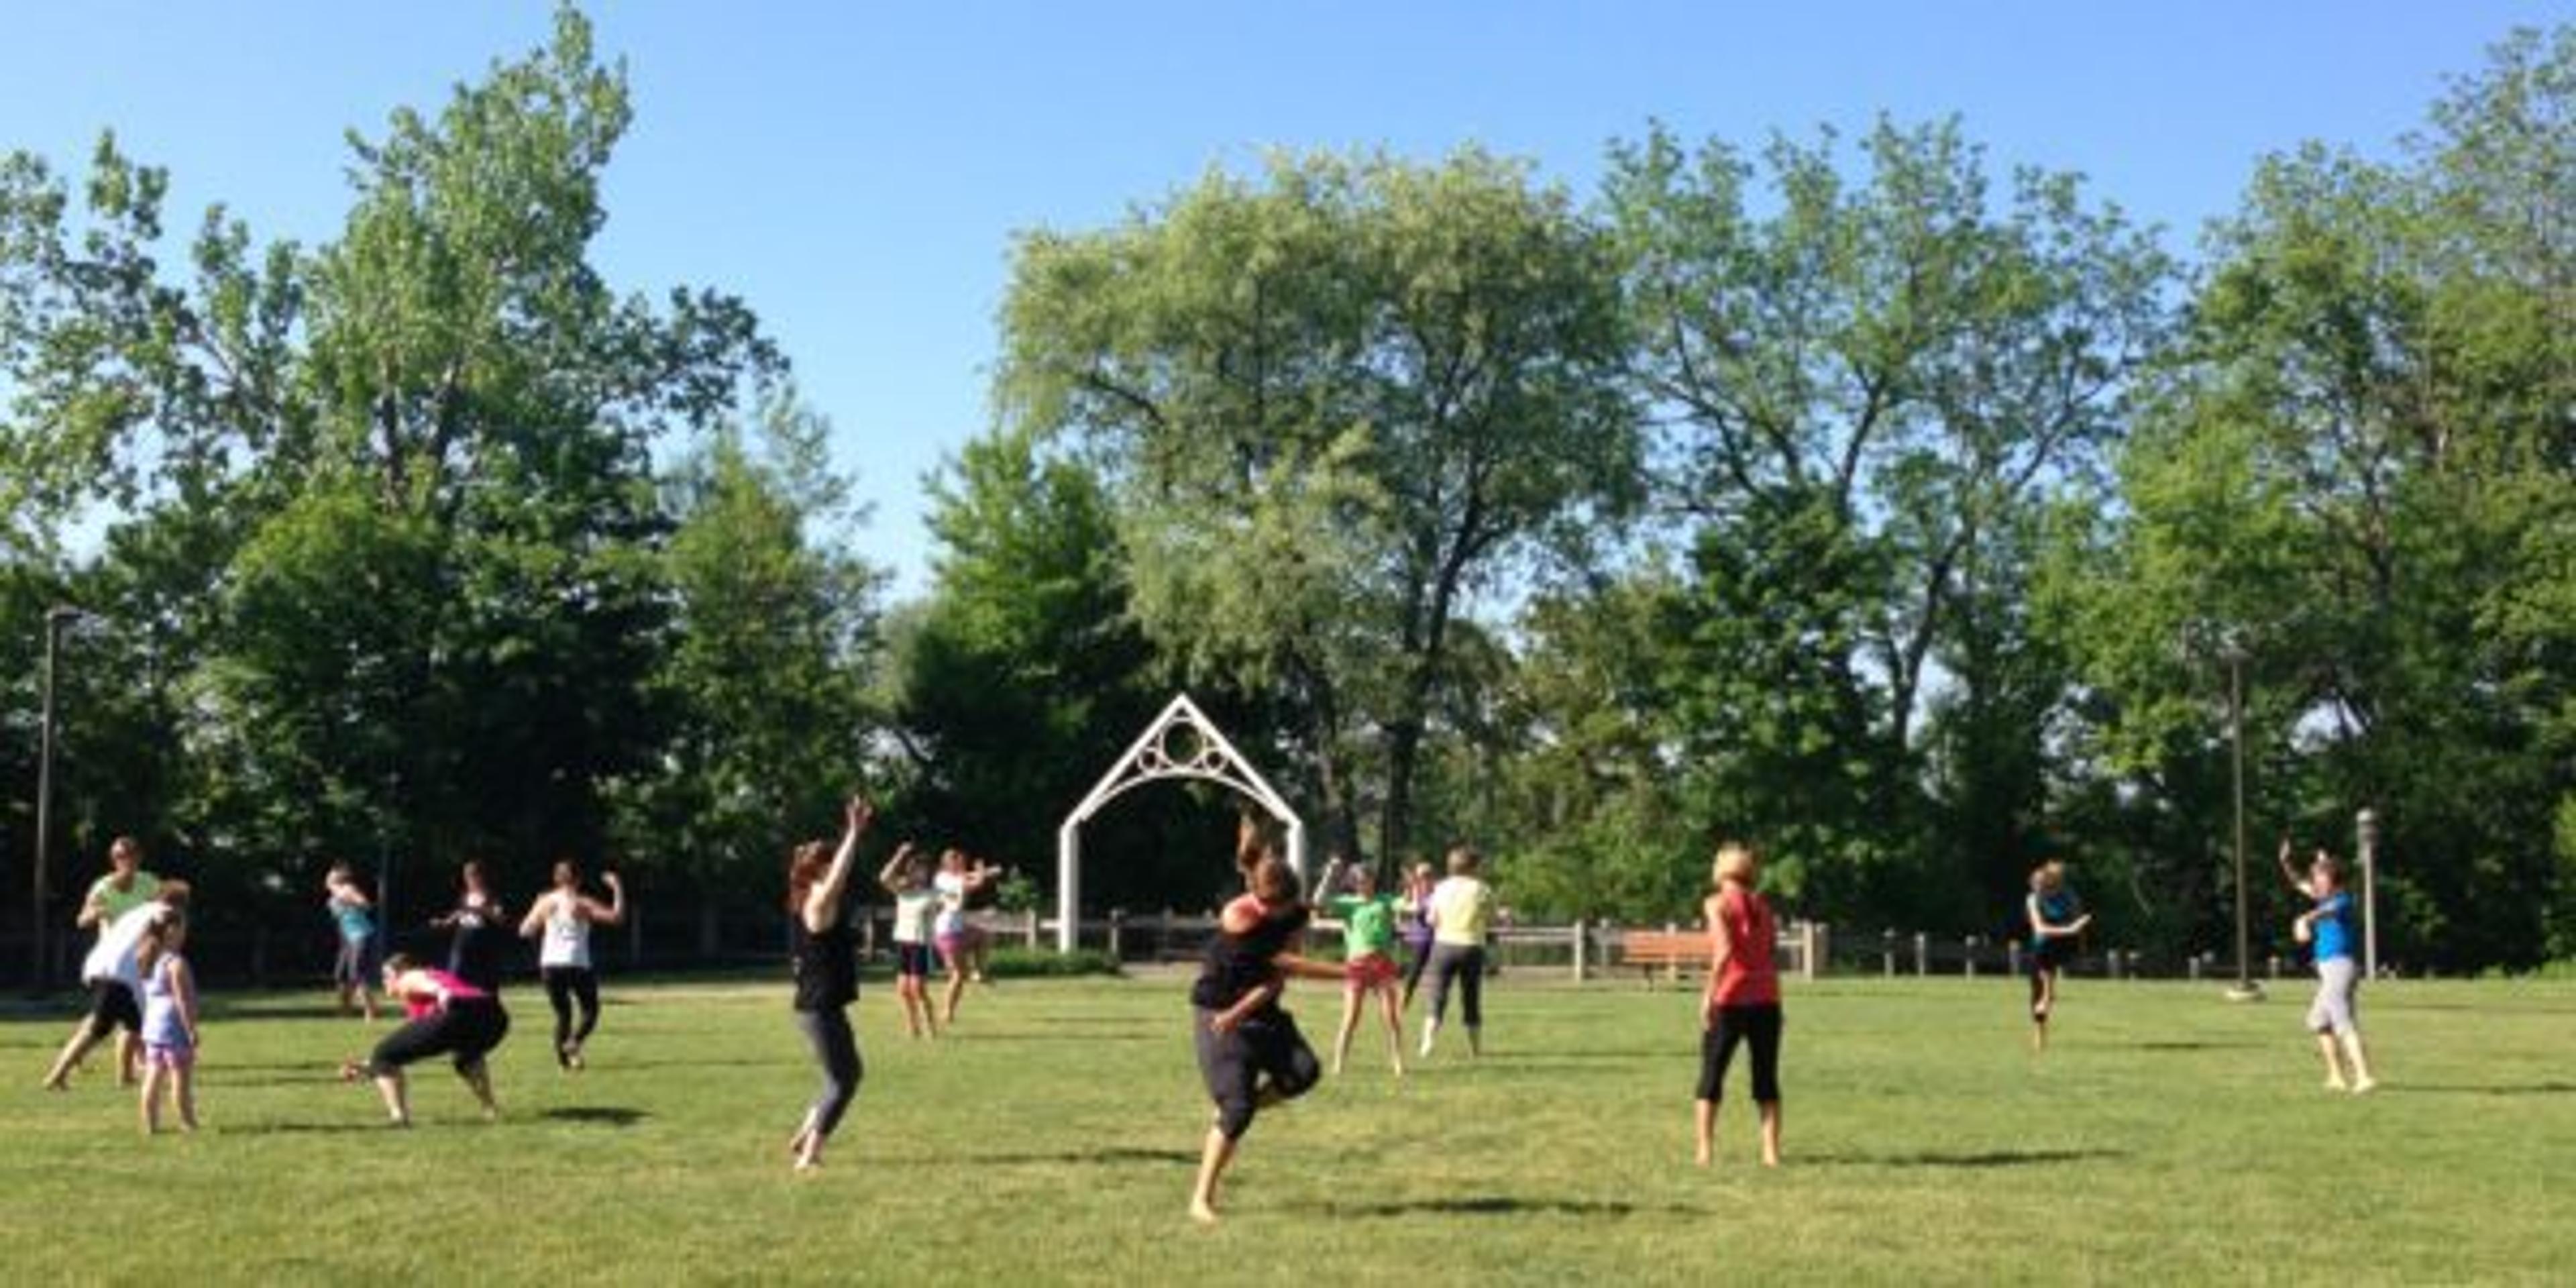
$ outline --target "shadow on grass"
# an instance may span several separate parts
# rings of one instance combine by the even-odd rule
[[[1839,1155],[1791,1156],[1792,1165],[1802,1162],[1828,1166],[1878,1166],[1882,1167],[1973,1170],[2066,1164],[2126,1158],[2130,1151],[2114,1149],[2063,1149],[2019,1150],[2007,1149],[1983,1151],[1924,1151],[1908,1154],[1880,1155]]]
[[[1154,1149],[1130,1147],[1109,1147],[1100,1149],[1048,1153],[982,1154],[968,1156],[960,1161],[996,1165],[1149,1165],[1194,1164],[1200,1160],[1197,1152],[1177,1149]]]
[[[1396,1218],[1425,1215],[1526,1217],[1533,1216],[1621,1217],[1644,1214],[1692,1216],[1708,1216],[1707,1210],[1675,1204],[1637,1204],[1632,1202],[1496,1195],[1479,1195],[1380,1203],[1324,1202],[1305,1206],[1307,1210],[1335,1217],[1371,1217]]]
[[[221,1134],[255,1136],[282,1135],[383,1134],[404,1130],[394,1127],[380,1116],[362,1121],[311,1122],[297,1121],[263,1122],[243,1124],[226,1123],[219,1129]]]
[[[2377,1094],[2400,1094],[2464,1095],[2487,1097],[2520,1097],[2554,1095],[2576,1095],[2576,1083],[2552,1081],[2543,1083],[2476,1086],[2430,1084],[2424,1085],[2383,1083],[2377,1089]]]
[[[650,1116],[647,1111],[624,1106],[567,1106],[547,1109],[538,1114],[537,1118],[548,1121],[622,1128],[632,1127]]]
[[[1187,1043],[1186,1031],[1157,1028],[1149,1031],[1046,1032],[958,1032],[943,1029],[939,1040],[945,1042],[1013,1044],[1022,1043],[1160,1042]]]

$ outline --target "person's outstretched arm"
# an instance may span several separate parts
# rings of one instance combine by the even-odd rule
[[[845,829],[830,865],[825,874],[808,893],[801,914],[806,931],[816,934],[822,933],[837,919],[859,842],[873,818],[872,805],[862,796],[853,796],[845,808]]]
[[[581,897],[579,905],[585,918],[593,923],[614,926],[623,923],[626,909],[625,894],[620,875],[614,869],[603,872],[602,879],[612,895],[610,903],[603,905],[585,896]]]
[[[890,894],[901,894],[905,888],[898,884],[898,878],[908,866],[914,852],[913,842],[905,841],[897,846],[887,862],[881,869],[877,878],[879,885]]]
[[[523,938],[535,938],[543,928],[552,901],[556,896],[552,890],[534,898],[528,911],[520,924],[519,931]]]
[[[2285,835],[2281,840],[2277,855],[2278,865],[2287,883],[2296,891],[2305,896],[2314,897],[2314,893],[2308,881],[2298,873],[2292,862],[2293,845],[2291,839]]]

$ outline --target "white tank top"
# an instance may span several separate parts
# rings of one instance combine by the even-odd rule
[[[577,896],[550,891],[540,956],[540,967],[567,967],[590,969],[592,965],[589,942],[590,922],[575,910]]]

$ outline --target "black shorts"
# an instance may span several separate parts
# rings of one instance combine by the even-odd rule
[[[898,975],[925,978],[932,973],[933,960],[931,946],[925,943],[896,942],[895,946]]]
[[[142,1017],[139,1005],[131,989],[115,978],[90,981],[91,1003],[87,1024],[92,1040],[103,1038],[113,1029],[120,1027],[131,1033],[140,1034]]]
[[[2027,969],[2034,974],[2046,971],[2062,971],[2075,959],[2079,941],[2070,937],[2053,937],[2043,941],[2030,952]]]

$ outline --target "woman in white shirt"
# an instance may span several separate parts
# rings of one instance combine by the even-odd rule
[[[942,897],[932,880],[933,864],[929,856],[907,842],[900,845],[879,874],[879,882],[894,899],[893,934],[897,963],[897,990],[908,1034],[914,1038],[937,1037],[937,1026],[929,999],[928,978],[930,973],[934,924],[941,911]]]
[[[993,884],[1002,872],[978,859],[971,861],[962,851],[952,848],[943,853],[940,871],[932,880],[940,904],[934,921],[934,943],[949,975],[943,1000],[941,1022],[952,1027],[968,977],[984,983],[986,946],[981,930],[966,919],[968,899]]]
[[[555,1016],[554,1043],[559,1065],[568,1071],[584,1068],[583,1045],[596,1027],[600,1004],[590,945],[591,926],[621,924],[626,913],[620,876],[612,870],[602,874],[611,899],[605,906],[581,890],[578,864],[566,859],[553,866],[553,886],[534,900],[519,929],[524,938],[540,937],[540,973]],[[574,1002],[579,1006],[579,1027],[574,1026]]]

